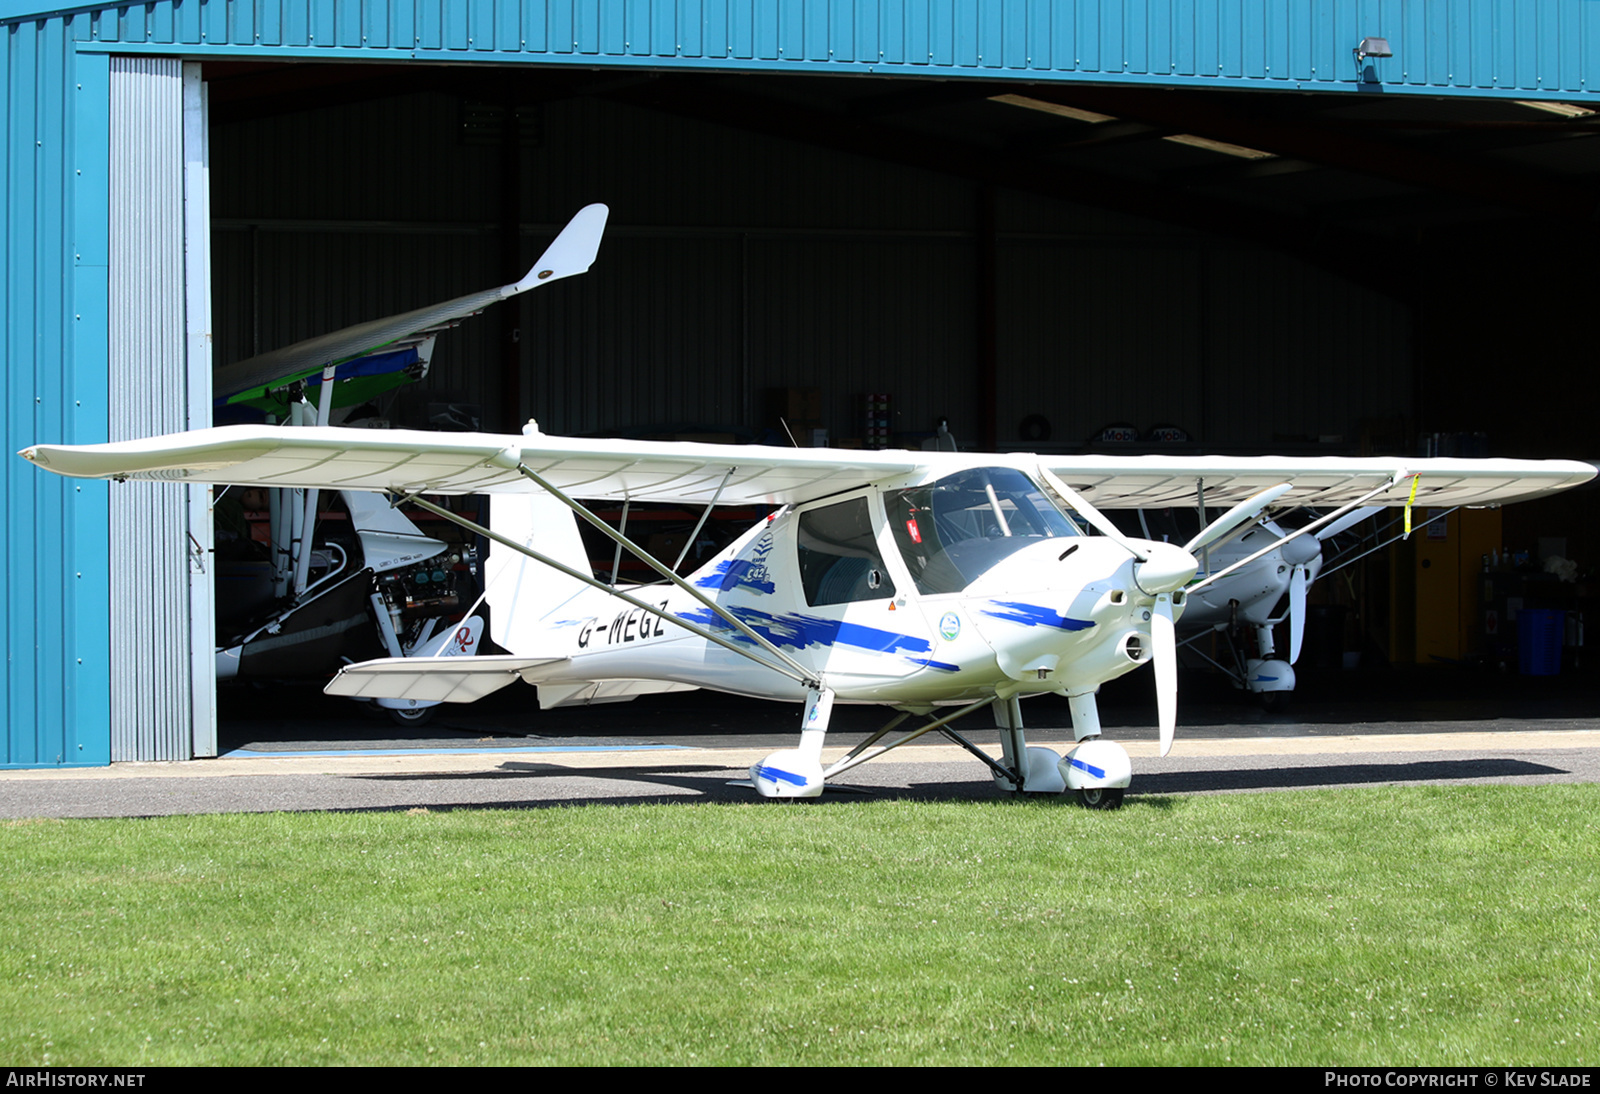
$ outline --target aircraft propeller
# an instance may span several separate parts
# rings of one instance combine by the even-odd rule
[[[1177,662],[1177,646],[1171,594],[1188,582],[1200,565],[1194,553],[1213,543],[1225,539],[1235,528],[1257,517],[1267,507],[1291,489],[1291,484],[1283,483],[1263,490],[1237,504],[1208,525],[1179,550],[1187,557],[1187,572],[1177,584],[1147,585],[1149,563],[1135,566],[1136,583],[1146,593],[1158,593],[1151,619],[1152,658],[1156,676],[1161,755],[1166,757],[1172,746],[1176,724]]]
[[[1304,633],[1308,577],[1305,565],[1297,563],[1292,570],[1289,590],[1290,606],[1289,610],[1290,622],[1290,649],[1289,664],[1296,664],[1301,651]]]
[[[1266,507],[1291,490],[1291,484],[1283,483],[1262,490],[1229,509],[1183,546],[1153,542],[1135,543],[1127,539],[1109,519],[1050,470],[1041,466],[1040,470],[1047,483],[1093,526],[1133,555],[1134,583],[1142,593],[1156,598],[1150,619],[1151,657],[1156,677],[1161,756],[1168,755],[1174,739],[1177,710],[1177,651],[1173,596],[1193,578],[1200,565],[1195,552],[1226,537],[1238,526],[1257,517]]]
[[[1309,583],[1308,565],[1320,556],[1322,543],[1381,511],[1383,507],[1363,507],[1352,511],[1315,533],[1315,545],[1309,542],[1310,536],[1302,536],[1285,544],[1283,550],[1285,560],[1293,566],[1289,588],[1290,664],[1296,664],[1302,648],[1305,625],[1307,594]],[[1282,529],[1276,529],[1275,534],[1282,535]]]
[[[1172,598],[1170,594],[1163,594],[1157,597],[1151,620],[1152,655],[1157,687],[1158,721],[1160,736],[1160,756],[1165,757],[1172,747],[1176,724],[1177,676],[1176,645]]]
[[[1240,525],[1254,519],[1269,505],[1291,489],[1291,483],[1282,483],[1263,490],[1240,502],[1209,524],[1185,545],[1185,549],[1193,553],[1223,539]]]

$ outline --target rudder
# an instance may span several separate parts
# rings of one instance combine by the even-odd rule
[[[574,596],[590,587],[510,548],[493,543],[485,567],[492,636],[499,645],[514,654],[531,655],[548,629],[547,617]],[[491,495],[490,526],[497,533],[585,574],[592,572],[573,512],[553,496],[541,493]]]

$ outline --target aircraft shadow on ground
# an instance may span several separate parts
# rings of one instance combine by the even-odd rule
[[[583,768],[532,763],[511,762],[494,771],[434,774],[423,773],[354,775],[349,777],[367,782],[412,783],[450,782],[469,783],[531,777],[558,777],[566,786],[551,796],[484,802],[421,802],[352,811],[384,811],[424,806],[430,809],[552,808],[583,805],[700,804],[768,804],[778,807],[789,805],[845,804],[878,800],[953,801],[1005,798],[1011,796],[996,789],[989,779],[929,782],[908,786],[849,784],[830,786],[822,798],[803,803],[793,800],[765,801],[757,796],[751,786],[734,782],[745,777],[744,770],[708,765]],[[573,781],[653,785],[676,791],[662,794],[615,794],[600,790],[588,792],[570,785]]]
[[[1438,783],[1569,774],[1567,770],[1543,764],[1508,758],[1435,760],[1409,762],[1277,767],[1256,769],[1230,769],[1138,774],[1133,791],[1142,795],[1215,791],[1295,789],[1405,783]]]

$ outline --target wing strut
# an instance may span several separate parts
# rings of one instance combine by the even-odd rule
[[[595,579],[494,531],[414,494],[399,499],[395,505],[410,503],[552,568],[565,575],[606,592],[636,607],[790,678],[809,688],[821,688],[821,683],[815,676],[718,605],[708,600],[676,575],[667,575],[675,584],[691,593],[724,619],[751,636],[765,648],[776,653],[783,663],[775,664],[752,651],[663,609]],[[576,511],[598,521],[581,506],[552,491]],[[624,539],[625,545],[659,569],[659,564]]]
[[[1411,476],[1407,472],[1397,471],[1380,485],[1362,496],[1270,543],[1265,547],[1223,569],[1218,571],[1184,590],[1187,596],[1205,587],[1253,562],[1286,543],[1307,533],[1315,530],[1360,506],[1369,499],[1392,488],[1400,481]]]
[[[615,548],[610,576],[610,584],[614,587],[619,584],[619,575],[624,543],[618,542]],[[624,498],[619,531],[620,535],[625,538],[629,513],[631,506],[631,498]]]
[[[1350,558],[1337,557],[1333,564],[1319,573],[1319,580],[1352,564],[1405,538],[1404,534],[1397,534]],[[1464,506],[1454,506],[1430,518],[1421,527],[1440,521],[1462,508]],[[1377,532],[1375,538],[1379,538],[1394,527],[1397,519],[1390,522]]]
[[[697,523],[684,544],[672,567],[672,571],[676,573],[696,541],[699,534],[717,503],[728,482],[738,468],[730,465],[711,500],[702,513]]]
[[[1129,552],[1138,563],[1148,561],[1148,553],[1141,550],[1128,540],[1112,522],[1043,463],[1039,463],[1037,467],[1040,475],[1052,489],[1090,524],[1108,538]]]
[[[745,623],[697,589],[635,544],[524,464],[512,448],[503,453],[507,465],[571,509],[575,514],[622,547],[626,548],[658,574],[698,601],[789,668],[784,674],[806,684],[808,688],[820,689],[823,685],[815,675]],[[731,649],[739,649],[727,642],[719,643]],[[671,620],[687,627],[691,626],[675,618]],[[748,656],[751,651],[739,650]],[[710,632],[698,632],[708,637]],[[767,662],[753,658],[763,665]]]
[[[305,493],[305,514],[302,522],[304,529],[302,540],[297,544],[298,556],[295,560],[293,587],[295,597],[303,595],[306,590],[310,566],[320,490],[316,488],[309,488]],[[321,386],[321,400],[317,412],[316,425],[323,428],[329,424],[333,400],[333,387],[338,368],[337,362],[330,362],[323,368]]]

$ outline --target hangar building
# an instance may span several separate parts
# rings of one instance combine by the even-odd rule
[[[213,367],[344,325],[515,280],[567,216],[593,200],[613,208],[596,271],[504,307],[442,338],[431,374],[390,409],[398,424],[420,424],[435,403],[465,408],[487,429],[512,430],[532,416],[550,433],[763,428],[772,391],[816,389],[818,422],[839,443],[860,435],[862,392],[891,392],[896,432],[914,440],[943,415],[964,447],[1080,451],[1119,427],[1179,426],[1191,451],[1309,454],[1469,449],[1495,455],[1588,457],[1595,394],[1584,271],[1593,252],[1600,156],[1600,11],[1582,0],[1435,5],[1416,0],[404,0],[175,0],[49,7],[36,0],[0,0],[5,95],[3,345],[7,450],[38,442],[88,443],[210,424]],[[195,488],[62,481],[11,457],[4,470],[4,767],[207,756],[216,749],[207,501]],[[1596,543],[1580,498],[1508,511],[1506,536],[1564,535],[1574,556]]]

